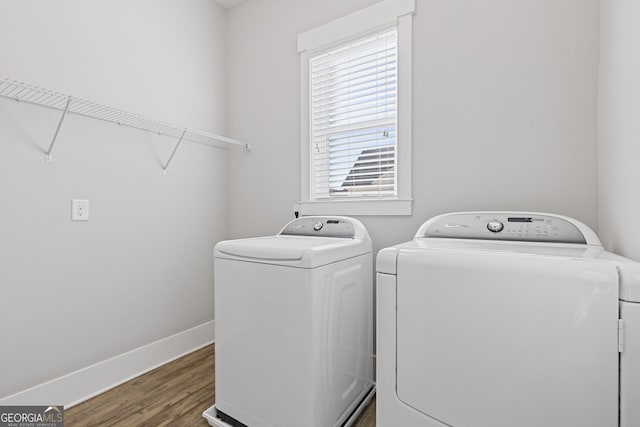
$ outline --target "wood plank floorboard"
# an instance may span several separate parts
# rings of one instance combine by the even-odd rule
[[[206,427],[210,425],[201,415],[214,403],[214,345],[210,345],[140,376],[65,411],[65,427],[120,426],[127,427],[150,426]],[[375,397],[356,422],[355,427],[375,427]]]

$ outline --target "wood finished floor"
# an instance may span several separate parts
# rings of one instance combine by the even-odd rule
[[[145,426],[166,426],[205,427],[209,426],[208,422],[202,417],[202,413],[214,403],[214,346],[210,345],[147,373],[65,411],[65,427],[84,426],[124,426],[128,427]],[[355,423],[355,427],[375,427],[375,398]]]

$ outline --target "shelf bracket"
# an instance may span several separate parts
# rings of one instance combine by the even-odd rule
[[[46,162],[51,162],[52,158],[51,154],[59,132],[63,122],[68,112],[69,108],[72,98],[73,97],[69,96],[66,103],[64,110],[57,127],[49,147],[48,151],[46,152],[45,159]]]
[[[167,173],[167,169],[175,155],[187,131],[186,127],[182,133],[178,141],[165,165],[163,165],[163,172],[165,176]]]

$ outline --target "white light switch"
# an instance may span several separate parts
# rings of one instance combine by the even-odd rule
[[[89,221],[89,200],[72,199],[72,221]]]

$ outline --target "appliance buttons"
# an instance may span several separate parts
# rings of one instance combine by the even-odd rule
[[[323,223],[321,222],[316,223],[313,227],[313,229],[316,231],[320,231],[323,227]]]
[[[504,226],[502,222],[498,220],[492,220],[488,222],[487,227],[488,230],[495,233],[499,232],[503,230]]]

